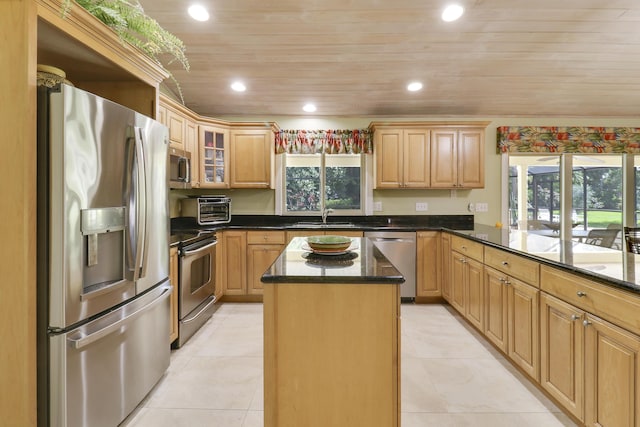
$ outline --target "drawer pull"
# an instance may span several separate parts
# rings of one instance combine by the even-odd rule
[[[507,261],[502,261],[501,265],[502,264],[504,266],[508,266],[509,265]]]
[[[581,316],[574,314],[571,315],[571,320],[574,321],[578,320],[582,317]]]
[[[583,324],[585,327],[590,325],[592,322],[588,320],[585,319],[583,322]]]
[[[462,247],[461,245],[461,249],[463,250],[467,250],[467,247],[463,245]]]
[[[577,294],[578,297],[585,297],[587,294],[586,293],[582,291],[578,291]]]

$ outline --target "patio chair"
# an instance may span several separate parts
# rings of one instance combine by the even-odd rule
[[[627,250],[627,251],[631,253],[640,254],[640,228],[624,227],[624,234]]]
[[[616,229],[593,229],[589,231],[584,243],[611,248],[620,230]]]

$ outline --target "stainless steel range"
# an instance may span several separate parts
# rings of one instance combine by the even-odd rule
[[[178,251],[179,257],[178,280],[178,310],[179,324],[178,339],[173,343],[174,347],[181,347],[211,316],[217,308],[215,293],[216,251],[217,240],[214,232],[195,230],[183,230],[173,238],[179,239]]]

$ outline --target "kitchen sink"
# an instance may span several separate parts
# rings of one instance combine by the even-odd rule
[[[331,222],[327,223],[317,222],[308,222],[302,221],[304,222],[299,222],[295,224],[291,225],[291,227],[298,228],[349,228],[354,227],[354,224],[350,222]]]

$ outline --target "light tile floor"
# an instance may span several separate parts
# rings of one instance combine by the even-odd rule
[[[451,308],[443,305],[419,305],[403,304],[401,310],[401,355],[402,427],[447,426],[535,427],[572,426],[576,425],[533,386]],[[262,331],[262,304],[223,303],[213,317],[180,349],[172,352],[170,369],[150,394],[122,425],[128,427],[248,427],[263,426]]]

